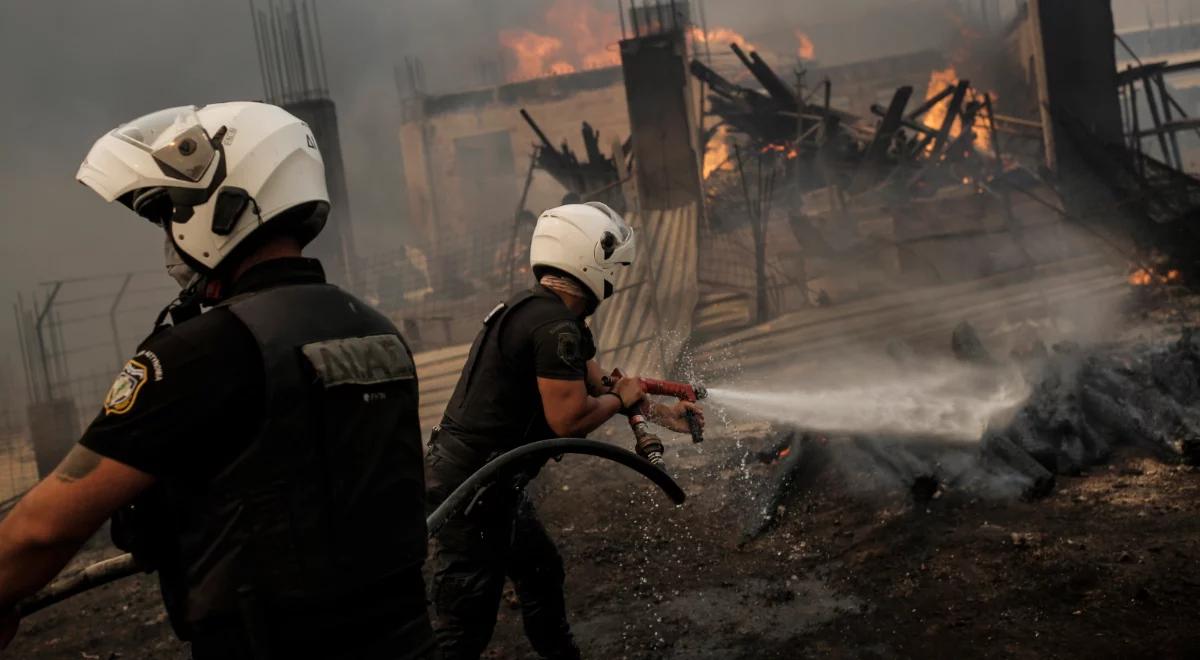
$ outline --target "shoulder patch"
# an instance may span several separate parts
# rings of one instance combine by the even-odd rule
[[[134,406],[137,396],[149,377],[149,368],[137,359],[130,359],[122,369],[108,391],[103,406],[106,415],[117,415],[127,413]]]
[[[582,348],[582,336],[576,324],[570,321],[564,321],[551,328],[551,333],[557,336],[557,355],[565,364],[574,369],[586,368]]]

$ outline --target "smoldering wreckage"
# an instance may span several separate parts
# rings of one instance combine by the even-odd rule
[[[592,323],[603,363],[672,380],[648,381],[652,393],[696,401],[708,391],[709,429],[661,439],[631,419],[637,444],[653,446],[654,467],[618,447],[634,445],[629,431],[610,424],[592,441],[522,447],[515,457],[589,452],[622,461],[650,478],[669,496],[597,463],[569,458],[528,486],[568,560],[568,605],[584,656],[642,658],[890,657],[930,655],[1196,657],[1195,601],[1200,594],[1200,480],[1200,299],[1195,294],[1200,190],[1193,159],[1198,95],[1173,77],[1200,67],[1158,47],[1155,35],[1117,33],[1107,6],[1029,0],[1014,14],[965,14],[946,49],[822,68],[802,39],[799,59],[779,57],[727,30],[709,28],[687,2],[622,6],[619,46],[588,67],[536,59],[519,63],[527,78],[451,94],[426,93],[420,61],[409,61],[398,83],[404,96],[403,148],[414,221],[427,237],[421,250],[340,262],[346,281],[392,317],[415,343],[424,425],[436,424],[464,361],[477,318],[525,279],[531,198],[539,176],[553,180],[570,199],[602,201],[625,215],[639,234],[639,261]],[[184,657],[158,613],[152,582],[131,562],[97,540],[60,581],[27,605],[28,612],[73,597],[30,618],[15,657]],[[509,590],[488,658],[534,657],[518,627],[519,599]],[[322,84],[288,88],[287,52],[271,92],[284,105],[319,107]],[[478,208],[475,186],[512,188],[512,212]],[[431,517],[431,527],[467,505],[489,473],[469,482]],[[506,173],[474,180],[479,153]],[[524,175],[513,146],[532,142]],[[582,123],[582,159],[566,139]],[[461,224],[470,217],[489,217],[487,228]]]

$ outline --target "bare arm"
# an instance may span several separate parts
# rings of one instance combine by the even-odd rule
[[[587,361],[587,371],[586,380],[587,392],[594,397],[611,390],[611,388],[603,383],[606,374],[601,366],[594,359]]]
[[[121,463],[105,458],[81,445],[76,445],[51,475],[35,486],[0,524],[0,612],[8,612],[22,599],[34,593],[55,577],[79,549],[117,509],[128,503],[154,483],[154,477]]]
[[[660,403],[650,403],[648,416],[649,420],[670,430],[681,433],[689,432],[686,414],[690,411],[700,423],[702,429],[704,424],[703,408],[696,403],[680,401],[672,405]],[[587,392],[594,397],[611,390],[603,381],[607,373],[595,360],[589,360],[587,364]]]
[[[582,437],[594,430],[622,409],[622,401],[616,396],[602,395],[598,397],[590,396],[584,380],[561,380],[538,377],[537,381],[547,422],[554,433],[561,437]]]
[[[637,379],[622,379],[616,386],[611,388],[603,383],[604,371],[595,360],[588,360],[585,380],[560,380],[538,377],[537,381],[547,421],[553,431],[561,437],[584,437],[623,409],[631,407],[643,398],[644,393]]]

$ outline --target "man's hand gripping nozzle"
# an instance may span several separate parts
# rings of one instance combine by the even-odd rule
[[[650,401],[643,399],[634,409],[627,411],[630,426],[634,434],[636,453],[660,468],[666,467],[663,458],[664,447],[660,438],[650,431],[647,419],[650,412]],[[647,378],[638,378],[647,395],[670,396],[682,401],[694,402],[707,397],[707,391],[702,385]],[[701,423],[690,410],[686,415],[690,435],[695,443],[704,441]],[[619,369],[615,369],[611,375],[604,378],[604,384],[610,387],[624,376]]]

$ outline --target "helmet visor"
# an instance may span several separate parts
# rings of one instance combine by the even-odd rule
[[[586,205],[600,210],[608,216],[615,225],[617,239],[619,244],[627,242],[633,235],[633,231],[622,216],[606,205],[600,202],[588,202]]]
[[[143,116],[119,127],[113,131],[113,135],[150,153],[167,175],[193,182],[199,182],[213,161],[216,153],[211,140],[199,119],[196,106],[183,106],[163,110]]]

